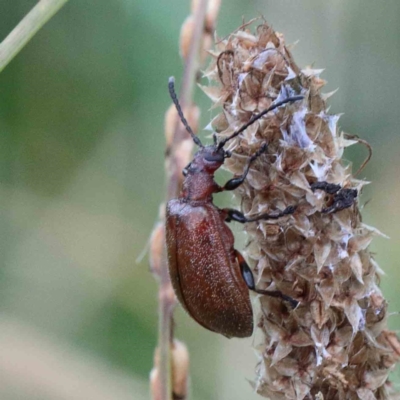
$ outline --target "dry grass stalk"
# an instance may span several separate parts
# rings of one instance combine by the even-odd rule
[[[151,271],[159,282],[159,343],[155,353],[154,367],[150,376],[151,391],[153,400],[185,399],[187,395],[189,360],[189,355],[185,345],[173,339],[173,325],[172,320],[176,299],[169,278],[165,250],[164,214],[162,210],[160,217],[160,222],[155,228],[151,237],[150,254]],[[192,2],[192,13],[184,23],[181,30],[180,45],[180,52],[185,63],[184,74],[180,94],[180,101],[183,109],[195,133],[196,132],[200,113],[198,108],[192,102],[193,88],[200,63],[204,60],[204,53],[211,45],[211,39],[219,8],[220,0],[200,0]],[[182,171],[189,161],[193,145],[192,139],[188,135],[180,123],[174,106],[171,106],[165,115],[166,156],[167,192],[167,200],[177,197],[180,191],[182,182]],[[165,205],[160,208],[164,211]]]
[[[292,399],[388,399],[394,396],[388,377],[399,358],[399,343],[395,334],[387,329],[387,304],[378,286],[380,270],[368,247],[374,236],[381,235],[376,229],[363,223],[357,204],[336,213],[321,213],[333,203],[333,196],[310,188],[313,182],[325,181],[361,191],[366,182],[354,178],[350,167],[343,162],[342,157],[345,148],[360,141],[348,139],[337,127],[339,116],[327,114],[325,99],[329,96],[320,92],[326,82],[319,77],[321,71],[309,68],[301,70],[294,62],[281,34],[275,32],[266,24],[262,24],[252,33],[245,27],[216,44],[212,63],[205,75],[219,85],[204,87],[204,92],[215,102],[213,107],[222,106],[224,110],[211,122],[221,138],[225,137],[247,122],[253,114],[269,107],[275,100],[298,94],[306,96],[303,101],[284,106],[251,126],[228,146],[234,156],[226,161],[226,167],[235,174],[241,174],[248,157],[264,143],[268,143],[268,151],[254,163],[246,181],[237,191],[243,211],[247,216],[284,209],[290,205],[298,205],[294,214],[279,220],[245,224],[250,238],[246,253],[253,267],[259,288],[279,290],[301,302],[294,311],[278,299],[260,296],[261,310],[256,322],[264,337],[257,346],[260,360],[256,369],[255,390],[261,395],[275,400]]]

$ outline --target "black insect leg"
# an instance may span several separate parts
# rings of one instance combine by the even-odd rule
[[[245,282],[249,289],[259,294],[265,295],[282,299],[284,301],[288,301],[292,308],[298,307],[299,302],[289,296],[285,295],[279,291],[261,290],[256,288],[253,274],[247,263],[242,255],[235,249],[235,255],[240,267],[242,276]]]
[[[223,213],[225,213],[225,221],[228,222],[234,221],[242,223],[253,222],[261,220],[278,219],[284,216],[288,215],[293,214],[296,208],[295,206],[290,206],[281,212],[274,214],[270,214],[266,213],[260,214],[254,217],[247,217],[241,212],[237,210],[233,209],[229,209],[227,208],[222,210]]]
[[[315,190],[322,190],[327,193],[330,194],[334,194],[338,192],[341,188],[341,186],[340,185],[329,183],[324,181],[322,182],[316,182],[310,185],[311,189],[314,193]]]
[[[222,190],[233,190],[240,186],[244,181],[249,171],[251,165],[253,161],[255,161],[261,154],[265,152],[267,148],[267,144],[263,144],[258,151],[253,154],[250,158],[242,175],[238,177],[230,179],[223,187]]]
[[[341,189],[333,198],[333,204],[329,207],[322,209],[323,214],[324,213],[334,213],[342,210],[348,208],[353,205],[356,198],[358,194],[356,189]]]
[[[357,189],[344,189],[339,185],[334,184],[326,182],[316,182],[311,185],[311,191],[322,190],[329,194],[334,194],[332,206],[322,209],[322,213],[334,213],[340,211],[349,207],[353,204],[358,194]]]

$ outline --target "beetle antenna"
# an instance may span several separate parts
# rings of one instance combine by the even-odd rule
[[[196,145],[197,145],[202,148],[204,147],[200,140],[194,133],[183,114],[183,112],[176,94],[174,86],[175,81],[175,77],[170,77],[169,80],[168,85],[170,96],[175,105],[177,111],[182,123],[186,129],[187,131],[191,136]]]
[[[241,133],[256,121],[262,117],[269,112],[272,111],[280,106],[290,102],[293,102],[304,99],[304,96],[293,96],[279,102],[273,105],[267,109],[255,115],[245,124],[238,130],[236,131],[230,136],[220,141],[218,145],[218,149],[221,149],[228,141],[237,136]]]

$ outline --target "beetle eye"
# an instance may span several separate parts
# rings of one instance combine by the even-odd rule
[[[212,154],[208,154],[204,156],[205,160],[211,162],[223,162],[224,160],[224,155],[220,153],[214,153]]]

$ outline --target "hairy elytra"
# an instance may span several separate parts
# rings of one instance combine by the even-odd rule
[[[169,92],[183,124],[199,148],[193,159],[183,171],[185,177],[181,194],[177,199],[170,200],[167,205],[166,216],[166,238],[170,279],[178,300],[191,317],[206,329],[219,333],[227,337],[249,337],[253,331],[253,313],[250,300],[249,289],[259,293],[280,298],[294,307],[298,302],[278,291],[257,290],[255,286],[253,275],[243,256],[234,247],[234,237],[226,222],[235,221],[242,223],[270,219],[276,219],[295,212],[295,207],[291,206],[276,214],[261,214],[255,217],[248,218],[239,211],[232,209],[220,209],[214,205],[212,195],[225,190],[234,190],[244,182],[252,162],[266,150],[266,144],[250,157],[242,175],[229,180],[224,186],[219,186],[214,180],[214,174],[231,154],[223,148],[228,141],[237,136],[257,120],[269,112],[285,104],[301,100],[303,96],[290,97],[253,116],[245,125],[228,137],[218,142],[214,133],[214,145],[204,146],[189,126],[183,114],[174,90],[174,78],[169,79]]]

